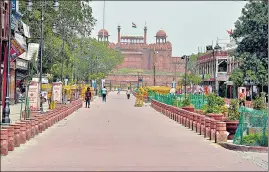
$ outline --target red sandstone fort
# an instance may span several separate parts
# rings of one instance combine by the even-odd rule
[[[184,73],[184,61],[179,57],[172,57],[172,46],[171,42],[167,41],[167,35],[165,31],[161,29],[155,34],[156,42],[154,43],[147,43],[147,26],[144,27],[144,32],[143,36],[121,35],[121,28],[122,27],[118,26],[118,39],[117,43],[109,42],[109,38],[109,34],[107,30],[101,29],[98,33],[98,41],[105,41],[109,43],[109,47],[115,49],[119,50],[124,56],[124,61],[118,66],[118,70],[125,68],[130,69],[139,69],[147,71],[153,71],[154,56],[156,60],[155,66],[156,74],[156,85],[166,85],[171,83],[175,77],[178,81],[180,76],[175,73]],[[133,82],[137,83],[138,79],[138,75],[142,77],[144,85],[153,85],[153,73],[149,74],[143,73],[128,73],[124,74],[114,73],[110,74],[106,79],[106,81],[116,83],[121,83],[123,82],[128,83]]]

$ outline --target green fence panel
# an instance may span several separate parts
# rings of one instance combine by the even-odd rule
[[[268,146],[268,112],[265,110],[257,110],[245,107],[240,107],[239,111],[240,113],[240,118],[239,123],[233,142],[235,144],[250,146]]]

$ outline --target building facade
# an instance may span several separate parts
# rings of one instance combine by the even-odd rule
[[[110,42],[109,41],[109,34],[107,30],[101,29],[98,33],[98,41],[105,41],[109,42],[109,46],[109,47],[120,51],[124,55],[124,59],[122,63],[116,68],[119,69],[125,68],[134,69],[140,69],[148,71],[152,71],[155,61],[155,68],[156,72],[163,72],[165,76],[161,76],[158,74],[156,74],[156,85],[164,85],[167,83],[171,83],[175,77],[180,77],[170,73],[184,72],[184,60],[181,59],[181,57],[172,57],[172,44],[167,39],[167,35],[165,31],[161,29],[155,34],[156,42],[154,43],[147,43],[147,28],[145,25],[143,36],[121,35],[121,28],[119,25],[116,30],[118,31],[117,36],[118,39],[116,43]],[[110,74],[106,79],[107,81],[118,82],[137,82],[138,75],[124,75]],[[145,74],[141,73],[140,76],[143,77],[143,82],[148,85],[153,85],[154,75]]]
[[[207,76],[209,76],[204,78],[204,85],[211,85],[214,89],[216,84],[217,91],[218,92],[223,92],[224,87],[225,83],[228,79],[228,64],[229,54],[227,51],[219,50],[217,51],[208,51],[203,55],[199,57],[198,58],[197,62],[197,66],[199,73],[199,75]]]
[[[28,61],[30,60],[27,56],[27,45],[26,41],[27,37],[30,37],[29,31],[29,27],[21,21],[22,14],[19,11],[19,2],[15,0],[9,1],[0,1],[0,13],[2,14],[0,19],[1,43],[1,54],[0,58],[1,70],[0,82],[1,94],[1,103],[4,104],[4,100],[6,96],[6,85],[7,79],[6,75],[7,69],[7,64],[10,64],[9,92],[11,104],[15,103],[16,95],[16,88],[20,82],[24,80],[28,74]],[[10,38],[11,42],[10,54],[8,56],[8,46],[9,30],[11,30]],[[10,18],[10,24],[9,21],[9,6],[12,12]]]

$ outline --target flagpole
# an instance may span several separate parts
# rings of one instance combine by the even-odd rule
[[[104,32],[105,18],[105,0],[104,0],[103,11],[103,42],[105,42],[104,37]]]

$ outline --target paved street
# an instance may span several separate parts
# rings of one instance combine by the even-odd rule
[[[226,170],[233,171],[266,171],[268,164],[267,154],[249,153],[240,153],[224,149],[213,142],[209,141],[162,115],[148,106],[142,107],[134,107],[134,96],[128,101],[123,91],[120,96],[113,92],[108,97],[107,103],[102,103],[100,98],[93,102],[90,109],[83,108],[68,117],[47,130],[13,152],[9,152],[9,155],[1,158],[1,170],[39,171],[48,170],[89,170],[96,170],[100,171],[111,170],[164,170],[189,171],[193,170],[202,171],[222,171]]]

